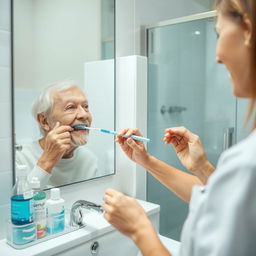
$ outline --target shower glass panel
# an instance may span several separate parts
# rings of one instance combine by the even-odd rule
[[[164,130],[169,127],[184,126],[199,135],[204,146],[209,160],[215,165],[219,156],[223,150],[235,142],[236,101],[231,92],[231,87],[228,75],[223,65],[215,64],[215,53],[216,35],[214,30],[215,20],[212,13],[207,15],[196,15],[174,21],[170,21],[170,25],[158,25],[147,29],[148,37],[147,43],[148,55],[148,135],[152,142],[148,144],[148,152],[159,159],[185,171],[177,158],[172,146],[166,146],[163,142]],[[161,205],[160,218],[160,234],[174,239],[179,240],[182,227],[188,212],[188,205],[171,192],[149,174],[147,174],[147,200]]]

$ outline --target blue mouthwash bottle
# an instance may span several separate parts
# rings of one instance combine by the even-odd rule
[[[36,231],[35,226],[33,222],[33,213],[34,215],[33,206],[33,192],[27,180],[27,169],[25,165],[17,165],[16,172],[17,179],[12,191],[11,204],[11,211],[12,233],[12,242],[18,245],[22,245],[35,240],[36,235]]]

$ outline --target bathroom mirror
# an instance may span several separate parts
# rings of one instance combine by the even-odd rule
[[[46,151],[46,140],[39,140],[47,136],[40,132],[38,120],[32,116],[31,111],[32,104],[37,96],[50,84],[57,83],[76,83],[80,89],[61,89],[55,97],[51,110],[51,114],[57,106],[57,101],[61,101],[60,110],[65,111],[75,108],[78,113],[82,112],[86,117],[74,117],[72,123],[62,123],[66,112],[55,116],[51,115],[44,117],[47,123],[51,118],[53,122],[49,126],[51,131],[57,121],[61,122],[55,134],[64,134],[63,124],[72,126],[73,122],[111,130],[115,130],[115,60],[114,56],[115,44],[115,0],[12,0],[12,16],[13,40],[12,44],[13,72],[14,121],[15,161],[19,164],[26,164],[28,176],[38,176],[44,188],[65,185],[114,174],[115,170],[114,157],[115,148],[114,137],[96,130],[76,131],[68,131],[73,142],[73,137],[86,137],[85,141],[73,150],[70,154],[66,154],[69,149],[54,155],[58,151],[53,150],[51,155],[41,160]],[[88,110],[93,118],[91,124],[88,118]],[[77,101],[77,96],[87,97],[81,101]],[[51,160],[51,167],[46,165]],[[56,159],[54,165],[51,157]],[[72,106],[66,106],[71,102]]]

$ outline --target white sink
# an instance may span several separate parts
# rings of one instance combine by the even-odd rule
[[[79,256],[83,255],[90,256],[88,255],[109,256],[142,256],[138,249],[135,245],[130,239],[116,231],[112,231],[102,236],[97,237],[85,243],[67,250],[58,254],[54,254],[57,256]],[[160,235],[161,240],[165,246],[172,254],[172,256],[178,256],[179,247],[180,243],[174,240],[164,237]],[[93,253],[93,248],[97,247],[94,255]]]
[[[84,255],[88,256],[92,255],[105,256],[136,256],[139,252],[139,251],[132,241],[130,239],[116,231],[113,231],[98,237],[96,237],[86,242],[64,251],[53,255],[60,256],[79,256]],[[97,243],[98,245],[95,254],[93,254],[92,247]]]
[[[86,227],[41,243],[32,246],[27,248],[18,250],[11,247],[3,240],[0,243],[0,247],[1,255],[10,256],[30,256],[34,255],[47,256],[53,255],[58,256],[79,256],[83,255],[88,256],[92,255],[93,256],[137,256],[141,255],[137,248],[131,240],[113,228],[104,218],[101,214],[92,211],[85,214],[85,219]],[[159,216],[160,206],[154,204],[142,201],[139,202],[147,213],[154,226],[158,231],[159,225]],[[159,236],[161,239],[174,255],[178,247],[178,242]],[[92,250],[92,247],[94,248],[94,254]]]

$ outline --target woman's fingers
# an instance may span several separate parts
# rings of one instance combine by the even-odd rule
[[[128,138],[126,142],[132,149],[136,151],[140,150],[140,145],[139,147],[138,143],[135,142],[132,138]]]
[[[117,191],[111,188],[108,188],[105,192],[106,195],[114,195]]]
[[[169,144],[172,143],[175,147],[180,144],[194,143],[195,142],[198,140],[198,136],[189,131],[187,128],[183,127],[172,127],[174,128],[169,128],[164,131],[166,132],[164,138],[165,144]]]
[[[117,136],[115,141],[122,145],[124,144],[125,138],[123,137],[129,129],[130,128],[124,128],[120,130]]]
[[[102,207],[106,214],[107,213],[112,212],[112,206],[108,204],[105,202],[102,206]]]
[[[170,134],[173,135],[178,135],[183,137],[184,136],[188,136],[188,138],[190,134],[192,134],[187,128],[183,127],[170,127],[172,128],[167,128],[165,131],[165,132]]]
[[[129,131],[125,132],[127,133],[123,135],[126,137],[131,137],[133,135],[142,136],[142,135],[138,129],[136,128],[131,128],[127,130]]]
[[[174,134],[165,133],[164,138],[165,144],[169,144],[172,143],[177,142],[177,143],[182,140],[182,137],[178,135]]]
[[[104,196],[106,195],[112,197],[115,195],[122,194],[120,192],[111,188],[110,188],[105,191],[105,195]]]
[[[169,143],[173,144],[174,147],[177,147],[179,145],[179,141],[175,138],[172,138],[168,141],[170,142],[164,142],[167,144],[171,144]]]
[[[113,189],[107,189],[105,192],[104,197],[103,195],[103,199],[105,203],[105,204],[109,205],[113,207],[117,207],[117,208],[122,204],[124,199],[126,198],[124,194],[120,192]]]
[[[127,139],[133,135],[142,136],[141,132],[136,128],[125,128],[121,129],[116,138],[116,142],[120,143],[118,144],[123,144]]]
[[[129,129],[130,128],[122,128],[119,132],[117,136],[117,137],[121,137],[126,134]]]
[[[107,194],[104,194],[103,199],[106,205],[107,204],[111,204],[112,202],[112,197]]]

